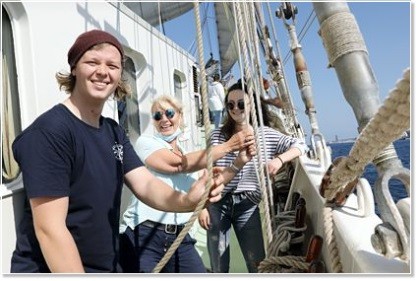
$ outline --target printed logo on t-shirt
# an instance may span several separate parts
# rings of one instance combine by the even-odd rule
[[[123,162],[123,146],[119,144],[118,145],[115,141],[115,145],[112,146],[112,149],[114,153],[115,157],[118,161]]]

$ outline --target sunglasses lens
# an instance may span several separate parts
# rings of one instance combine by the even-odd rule
[[[173,118],[175,114],[175,113],[174,109],[167,109],[165,112],[166,117],[169,119]]]
[[[238,104],[238,108],[241,110],[244,110],[245,109],[245,105],[243,100],[239,100],[237,106]]]
[[[158,111],[153,114],[153,119],[157,121],[161,120],[162,119],[162,115],[161,112]]]
[[[164,111],[166,112],[162,112],[158,111],[153,114],[153,119],[156,121],[160,121],[162,119],[163,115],[164,114],[168,119],[172,119],[173,118],[175,114],[175,110],[171,108],[166,110]]]
[[[235,106],[234,103],[230,102],[227,103],[227,107],[229,110],[233,110]]]

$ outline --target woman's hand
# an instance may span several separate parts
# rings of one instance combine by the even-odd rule
[[[247,147],[255,144],[255,141],[253,129],[250,127],[247,129],[245,129],[234,134],[226,143],[229,149],[227,150],[232,151],[237,151]]]
[[[277,174],[280,169],[283,165],[282,161],[278,158],[273,158],[272,160],[268,161],[266,167],[267,165],[267,170],[270,176],[273,176]]]
[[[205,209],[203,209],[199,215],[198,219],[200,226],[206,230],[209,230],[210,224],[210,216],[208,211],[205,207]]]

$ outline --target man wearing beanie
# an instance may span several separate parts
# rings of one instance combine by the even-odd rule
[[[203,195],[207,178],[207,173],[194,183],[188,194],[180,193],[156,178],[147,170],[139,159],[124,131],[114,120],[101,115],[104,104],[113,93],[118,100],[125,96],[129,88],[122,79],[123,61],[124,52],[121,44],[112,34],[98,30],[93,30],[80,34],[68,52],[69,73],[57,73],[56,77],[60,88],[65,90],[69,95],[67,99],[41,115],[17,137],[13,144],[13,154],[22,171],[25,195],[27,199],[22,220],[17,229],[17,241],[11,264],[11,272],[41,273],[54,272],[117,272],[119,214],[123,182],[127,185],[138,198],[152,207],[166,212],[187,212],[192,211]],[[222,187],[215,185],[209,199],[210,203],[219,200]]]

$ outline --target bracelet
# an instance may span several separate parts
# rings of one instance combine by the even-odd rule
[[[275,158],[278,158],[280,161],[282,165],[284,165],[284,161],[281,159],[279,155]]]
[[[235,166],[233,162],[232,162],[230,166],[231,169],[236,173],[237,173],[241,170],[236,166]]]

